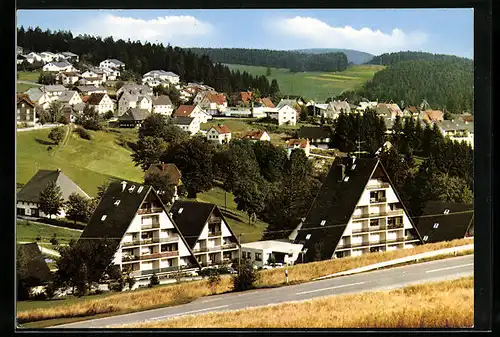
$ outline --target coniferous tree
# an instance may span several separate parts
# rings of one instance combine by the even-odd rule
[[[51,181],[41,190],[39,200],[39,209],[44,213],[50,217],[53,215],[59,215],[62,208],[64,204],[64,200],[62,197],[62,192],[60,188],[54,181]]]

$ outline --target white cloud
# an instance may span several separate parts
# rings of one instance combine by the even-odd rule
[[[147,20],[130,17],[120,16],[108,14],[99,16],[96,19],[90,20],[82,27],[78,30],[77,34],[87,34],[104,37],[112,36],[115,40],[119,39],[135,41],[139,40],[143,42],[161,42],[166,45],[168,43],[175,46],[182,46],[189,45],[192,40],[201,37],[211,34],[213,27],[210,23],[203,22],[192,16],[165,16]]]
[[[317,19],[309,17],[298,17],[278,20],[272,25],[272,29],[276,32],[297,39],[297,43],[301,43],[301,48],[337,48],[354,49],[376,54],[410,49],[414,49],[421,46],[427,39],[426,33],[416,32],[406,33],[396,27],[390,34],[368,28],[355,29],[349,26],[341,27],[335,27]]]

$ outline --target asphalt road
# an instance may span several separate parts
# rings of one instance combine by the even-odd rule
[[[371,291],[395,289],[409,285],[456,278],[473,275],[474,254],[464,256],[445,259],[375,271],[294,285],[277,288],[253,290],[239,293],[231,293],[200,298],[188,304],[145,311],[98,319],[84,321],[56,326],[51,328],[103,328],[126,324],[166,319],[179,316],[201,314],[211,312],[227,311],[287,302],[308,300],[318,297]]]

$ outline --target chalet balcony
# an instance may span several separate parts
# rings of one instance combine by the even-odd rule
[[[220,224],[222,221],[223,220],[219,217],[213,217],[209,219],[208,222],[210,224]]]
[[[387,244],[393,244],[404,243],[404,237],[399,237],[399,238],[387,240],[386,241]]]
[[[194,254],[195,253],[203,253],[208,251],[208,248],[206,247],[202,247],[200,248],[194,249],[192,250]]]
[[[367,247],[371,244],[367,241],[366,241],[359,243],[341,244],[338,245],[337,249],[341,249],[356,248],[363,247]],[[373,242],[372,244],[374,244]]]
[[[380,197],[378,198],[370,198],[370,202],[371,204],[378,203],[383,203],[387,201],[387,198],[385,197]]]
[[[387,226],[387,229],[390,230],[396,229],[400,229],[404,228],[404,224],[402,223],[396,223],[390,224],[388,222]]]
[[[122,256],[122,262],[127,262],[138,261],[139,259],[139,257],[135,255],[126,255]]]
[[[222,232],[221,234],[221,231],[213,231],[215,232],[210,232],[208,233],[208,237],[214,237],[221,236]]]
[[[235,243],[229,243],[231,244],[226,244],[221,246],[223,250],[224,249],[233,249],[238,248],[238,245]]]
[[[218,245],[220,246],[216,246],[208,247],[208,250],[209,252],[218,251],[222,250],[222,246]]]
[[[142,255],[140,256],[140,260],[144,260],[161,258],[168,257],[174,257],[179,255],[179,252],[177,251],[168,251],[164,252],[151,254]]]
[[[404,211],[403,209],[399,209],[397,210],[393,210],[385,212],[373,213],[367,213],[355,215],[351,216],[353,220],[365,219],[382,217],[404,215]]]
[[[365,189],[370,190],[383,189],[391,187],[389,183],[379,183],[379,184],[367,186],[367,188]]]
[[[176,242],[180,239],[178,235],[174,235],[166,238],[152,238],[148,239],[136,240],[129,242],[124,242],[121,247],[125,247],[139,245],[143,245],[160,243],[171,242]]]
[[[160,224],[158,223],[154,224],[149,224],[141,225],[141,230],[158,229],[160,228]]]
[[[202,262],[200,263],[202,267],[214,266],[219,264],[222,262],[212,261],[208,261],[206,262]]]
[[[141,215],[146,214],[150,214],[159,213],[163,212],[163,208],[159,207],[152,207],[150,208],[144,208],[138,209],[137,214]]]

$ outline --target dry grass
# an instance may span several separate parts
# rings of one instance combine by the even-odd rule
[[[170,306],[189,302],[199,297],[206,296],[212,294],[206,280],[202,280],[183,284],[167,285],[156,288],[120,293],[93,300],[87,300],[80,302],[67,305],[61,305],[48,308],[42,308],[18,312],[17,317],[20,323],[60,318],[91,316],[98,314],[104,314],[114,312],[129,312],[162,306]],[[216,293],[221,293],[226,292],[232,289],[232,285],[231,278],[222,278],[221,283],[217,286]]]
[[[351,295],[331,296],[308,301],[296,302],[250,309],[228,312],[203,314],[195,316],[185,316],[164,321],[120,326],[124,328],[281,328],[439,328],[463,328],[472,327],[474,313],[473,277],[468,277],[455,280],[416,285],[392,291],[374,292]]]
[[[17,312],[19,322],[30,322],[50,319],[89,316],[108,313],[120,313],[150,309],[157,307],[166,307],[188,302],[197,298],[212,294],[206,279],[182,284],[163,286],[156,288],[120,293],[97,299],[91,299],[75,303],[58,305],[48,308],[39,308]],[[386,252],[372,253],[357,257],[348,257],[340,259],[323,261],[297,265],[288,267],[289,279],[289,284],[307,282],[319,277],[372,264],[430,251],[459,246],[472,243],[474,239],[461,239],[450,241],[423,245],[408,249],[404,249]],[[284,285],[283,267],[271,270],[264,270],[259,273],[258,287],[271,287]],[[223,277],[217,288],[216,294],[232,291],[233,287],[231,277]]]
[[[323,276],[382,262],[418,254],[442,249],[465,245],[473,243],[473,239],[470,238],[422,245],[407,249],[402,249],[390,251],[366,254],[358,257],[346,257],[341,259],[329,260],[304,264],[299,264],[294,266],[288,267],[289,279],[289,283],[299,283],[308,281]],[[266,270],[261,273],[261,284],[265,286],[274,286],[281,285],[285,282],[283,269],[279,268],[278,269]]]

